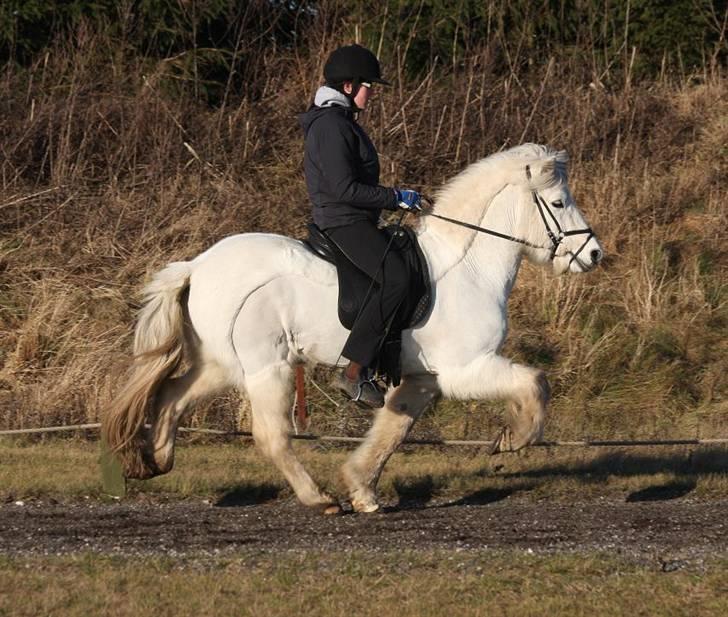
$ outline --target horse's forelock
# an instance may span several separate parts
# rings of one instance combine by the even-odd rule
[[[558,151],[549,147],[533,144],[526,144],[512,150],[516,155],[524,160],[524,184],[535,190],[552,187],[568,182],[568,153],[564,150]]]

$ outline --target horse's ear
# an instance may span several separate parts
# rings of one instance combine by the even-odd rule
[[[557,163],[555,157],[552,156],[547,158],[534,160],[525,165],[525,179],[527,184],[533,189],[539,189],[552,184]]]
[[[551,156],[544,160],[541,170],[541,174],[545,177],[549,178],[553,176],[555,172],[557,161],[555,156]]]
[[[529,158],[519,160],[518,183],[525,183],[532,190],[537,190],[553,185],[561,180],[566,178],[566,170],[569,158],[568,153],[564,150],[559,151],[548,148],[539,147],[541,151],[538,154],[537,158]]]

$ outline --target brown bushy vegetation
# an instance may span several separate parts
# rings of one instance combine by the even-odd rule
[[[430,192],[469,163],[500,149],[526,141],[552,144],[571,153],[571,188],[610,256],[603,267],[585,276],[556,278],[529,266],[523,270],[512,299],[508,354],[547,370],[555,395],[547,436],[726,436],[727,291],[726,286],[726,181],[728,169],[728,86],[722,66],[707,61],[704,70],[689,74],[664,73],[650,80],[634,80],[628,51],[625,62],[596,64],[590,53],[514,62],[512,71],[495,70],[503,51],[487,41],[446,66],[436,62],[420,76],[407,76],[406,41],[385,54],[385,71],[395,86],[380,90],[363,121],[381,152],[384,184],[403,184]],[[232,232],[266,231],[302,237],[309,210],[302,172],[302,135],[294,115],[307,107],[328,51],[366,31],[354,20],[335,21],[322,14],[299,44],[282,47],[272,44],[246,56],[252,81],[239,92],[227,92],[215,107],[200,101],[196,75],[180,70],[183,58],[151,59],[131,54],[99,29],[81,26],[72,37],[60,39],[27,68],[7,63],[0,78],[0,428],[97,421],[127,364],[138,291],[147,276],[171,260],[190,258]],[[481,436],[494,417],[492,405],[444,405],[424,423],[448,436]],[[190,422],[215,427],[235,426],[238,403],[232,395],[197,409]],[[320,401],[317,421],[336,423],[340,412]],[[376,49],[378,40],[362,40]]]

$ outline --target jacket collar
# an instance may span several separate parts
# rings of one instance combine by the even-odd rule
[[[337,106],[351,109],[352,107],[350,99],[345,95],[337,90],[328,86],[322,86],[316,92],[314,100],[314,104],[318,107],[328,107]]]

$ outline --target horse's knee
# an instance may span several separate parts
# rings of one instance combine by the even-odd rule
[[[268,439],[264,444],[262,448],[265,455],[270,459],[276,462],[280,461],[290,453],[290,444],[287,440],[275,438],[277,439]]]
[[[274,461],[278,461],[288,453],[290,452],[291,448],[290,438],[288,434],[289,430],[287,420],[284,416],[273,413],[265,414],[265,410],[258,409],[257,413],[253,407],[252,433],[255,444],[264,456]]]

